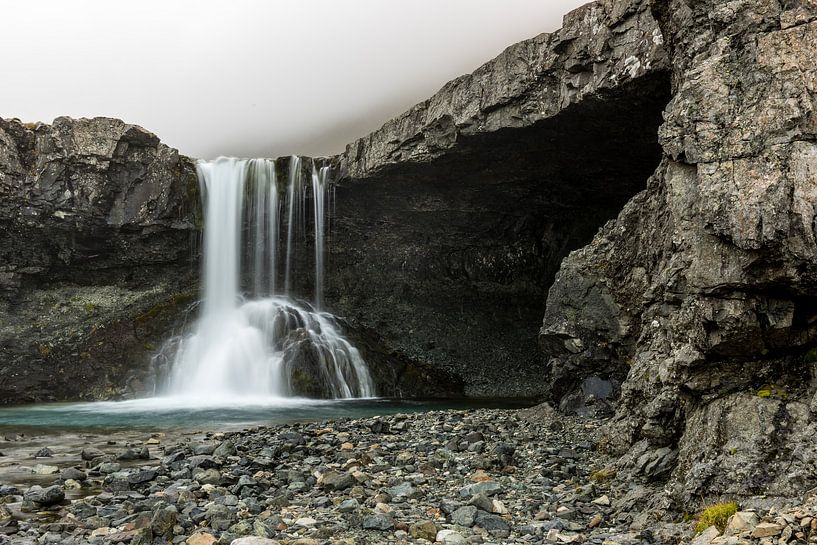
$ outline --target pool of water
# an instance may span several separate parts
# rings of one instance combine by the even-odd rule
[[[163,398],[159,397],[113,402],[62,403],[37,404],[0,408],[0,430],[10,430],[18,433],[29,429],[40,430],[81,429],[98,430],[102,429],[123,430],[136,428],[145,429],[220,429],[286,423],[300,421],[315,421],[343,418],[359,418],[388,414],[449,409],[484,408],[519,408],[530,406],[532,402],[521,400],[496,399],[466,400],[405,400],[378,398],[328,401],[297,398],[246,398],[231,400],[214,400],[187,398]]]

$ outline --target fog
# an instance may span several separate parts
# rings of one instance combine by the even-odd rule
[[[3,23],[0,32],[0,116],[47,122],[60,115],[76,117],[109,116],[142,125],[185,154],[206,159],[220,155],[273,156],[294,153],[314,155],[331,154],[432,94],[452,78],[475,69],[513,43],[560,27],[563,14],[586,2],[581,0],[142,0],[134,3],[107,0],[33,0],[5,2],[0,12]]]

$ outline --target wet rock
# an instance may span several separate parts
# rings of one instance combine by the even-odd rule
[[[147,447],[142,447],[137,449],[131,448],[127,448],[116,455],[116,459],[121,461],[140,460],[146,460],[150,458],[149,451]]]
[[[92,461],[97,458],[103,457],[105,455],[103,451],[95,448],[90,447],[88,448],[83,448],[80,454],[82,460],[88,461]]]
[[[50,506],[59,503],[64,500],[65,494],[62,487],[57,485],[42,488],[41,486],[35,485],[28,489],[23,496],[24,500],[33,502],[42,506]]]
[[[60,478],[64,480],[72,480],[81,482],[87,480],[87,474],[83,471],[79,469],[75,468],[65,468],[60,473]]]
[[[49,448],[45,447],[36,452],[33,457],[36,458],[49,458],[53,456],[53,453]]]

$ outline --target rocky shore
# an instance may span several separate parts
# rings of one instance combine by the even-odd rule
[[[791,503],[787,508],[760,498],[745,498],[712,526],[702,527],[693,514],[651,510],[661,493],[660,483],[622,479],[596,439],[601,419],[558,416],[547,405],[521,410],[473,409],[406,414],[362,419],[300,423],[227,432],[147,434],[137,441],[133,432],[49,447],[32,439],[7,435],[3,450],[17,452],[15,473],[4,472],[0,486],[0,545],[156,544],[231,545],[413,543],[473,544],[488,543],[593,543],[602,544],[673,543],[716,544],[817,542],[817,500]],[[32,478],[12,484],[10,476],[27,474]]]

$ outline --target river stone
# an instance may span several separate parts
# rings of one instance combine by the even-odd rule
[[[498,494],[502,492],[502,488],[500,484],[494,481],[485,481],[472,484],[461,488],[459,493],[462,498],[469,498],[475,495],[481,494],[486,496],[490,496]]]
[[[44,488],[38,485],[34,485],[25,492],[23,496],[25,500],[34,502],[43,506],[48,506],[56,504],[64,500],[65,496],[64,490],[61,486],[55,485]]]
[[[170,536],[173,532],[173,528],[176,523],[178,514],[177,509],[173,506],[169,506],[156,511],[153,516],[150,523],[150,528],[155,535],[160,536]]]
[[[150,458],[149,451],[147,447],[142,447],[137,449],[133,448],[127,448],[117,454],[116,459],[121,461],[140,460],[145,460]]]
[[[368,529],[386,531],[394,528],[394,521],[392,516],[387,514],[372,514],[374,515],[369,515],[363,518],[362,525],[363,529]]]
[[[408,498],[413,498],[417,497],[418,491],[408,482],[404,482],[392,487],[385,490],[391,496],[393,500],[402,500]]]
[[[223,441],[212,453],[213,455],[219,457],[224,458],[228,456],[232,456],[236,455],[236,449],[235,444],[231,441]]]
[[[359,503],[357,499],[352,498],[343,501],[338,505],[337,510],[343,513],[351,513],[355,511],[359,508]]]
[[[262,537],[254,536],[247,536],[245,537],[238,538],[231,541],[230,545],[280,545],[280,542],[272,539]]]
[[[44,447],[39,450],[35,453],[33,457],[36,458],[49,458],[53,456],[53,452],[47,447]]]
[[[496,535],[501,535],[506,536],[510,531],[510,527],[507,521],[501,517],[493,514],[478,510],[475,517],[475,524],[492,533],[496,532]]]
[[[451,523],[466,527],[470,527],[474,525],[476,513],[477,513],[477,507],[471,505],[457,508],[451,515]]]
[[[322,486],[328,490],[342,491],[355,486],[357,483],[352,474],[347,472],[341,473],[333,471],[328,471],[321,476],[320,482]]]
[[[86,481],[88,475],[83,471],[79,469],[71,467],[61,470],[60,477],[64,480]]]
[[[92,461],[97,458],[104,456],[104,452],[99,449],[91,447],[81,449],[80,455],[82,460],[87,461]]]
[[[186,539],[185,542],[186,545],[213,545],[219,540],[211,534],[204,532],[197,532]]]
[[[151,481],[157,477],[157,471],[152,469],[140,469],[128,474],[127,479],[130,484],[139,484]]]
[[[420,522],[414,523],[409,526],[409,534],[412,538],[419,539],[424,539],[432,542],[435,541],[437,533],[437,527],[432,521],[422,521]]]
[[[489,512],[493,511],[493,501],[488,497],[483,494],[478,494],[471,497],[469,501],[469,505],[474,506],[479,509],[484,511]]]
[[[112,474],[121,471],[121,464],[114,462],[104,462],[98,466],[98,471],[103,474]]]
[[[444,545],[466,545],[468,542],[461,534],[455,531],[451,530],[442,530],[437,534],[436,540]]]
[[[40,464],[37,464],[33,469],[33,473],[40,475],[51,475],[59,473],[60,469],[56,466]]]
[[[217,470],[212,468],[201,471],[199,471],[193,474],[193,479],[203,484],[210,484],[215,485],[219,483],[221,479],[221,473]]]

